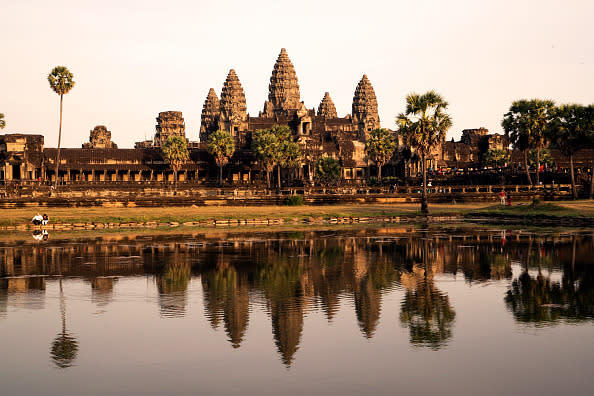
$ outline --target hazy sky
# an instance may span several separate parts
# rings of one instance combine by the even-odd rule
[[[257,115],[266,100],[270,74],[281,47],[285,47],[295,67],[301,89],[301,97],[308,108],[317,107],[325,91],[329,91],[340,116],[350,113],[354,89],[365,72],[376,90],[382,127],[395,128],[394,117],[404,110],[406,93],[435,89],[449,101],[454,124],[448,136],[458,138],[462,129],[483,127],[501,133],[500,121],[512,100],[532,97],[549,98],[559,102],[594,103],[594,4],[593,0],[537,1],[508,0],[488,1],[439,0],[391,1],[258,0],[194,1],[82,1],[1,0],[0,15],[0,112],[5,114],[7,126],[2,133],[40,133],[46,136],[46,147],[57,145],[59,98],[49,87],[46,76],[55,65],[65,65],[74,73],[76,85],[64,100],[63,147],[80,147],[95,125],[106,125],[119,147],[132,147],[134,142],[153,137],[158,111],[182,110],[186,123],[186,135],[197,141],[202,107],[210,86],[219,94],[229,69],[234,67],[245,90],[249,114]]]

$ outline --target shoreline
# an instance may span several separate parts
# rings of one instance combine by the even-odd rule
[[[0,210],[0,233],[4,234],[19,231],[33,231],[37,230],[62,231],[143,229],[170,229],[180,227],[196,228],[251,227],[257,226],[268,227],[287,225],[296,226],[362,224],[378,224],[464,222],[486,224],[524,224],[546,226],[563,226],[594,227],[594,201],[575,201],[570,203],[558,204],[545,203],[535,205],[525,202],[519,202],[510,207],[488,204],[430,204],[430,214],[425,216],[420,213],[418,204],[382,204],[360,205],[351,204],[316,206],[271,206],[249,207],[204,207],[118,208],[63,208],[50,211],[44,208],[8,209]],[[33,226],[29,220],[36,212],[43,213],[49,212],[50,222],[47,226]]]

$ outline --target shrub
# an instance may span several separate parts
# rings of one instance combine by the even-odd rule
[[[540,204],[541,202],[539,198],[533,198],[532,203],[533,206],[536,206]]]
[[[299,195],[292,195],[287,198],[285,203],[289,206],[300,206],[304,204],[304,201],[303,196]]]

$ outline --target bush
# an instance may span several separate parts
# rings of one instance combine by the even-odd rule
[[[536,206],[540,204],[541,202],[539,198],[533,198],[532,203],[533,206]]]
[[[299,195],[292,195],[287,198],[285,203],[289,206],[300,206],[304,204],[304,201],[303,196]]]

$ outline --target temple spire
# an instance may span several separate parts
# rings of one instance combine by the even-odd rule
[[[354,94],[352,108],[352,115],[353,121],[358,127],[361,138],[366,138],[371,130],[380,127],[377,100],[373,87],[366,74],[365,73],[358,84]]]
[[[243,88],[234,69],[231,69],[229,72],[222,89],[220,101],[220,120],[222,124],[222,129],[228,130],[232,126],[239,128],[239,124],[247,121],[247,111],[246,100]]]
[[[269,89],[268,100],[265,104],[264,109],[264,113],[268,116],[286,114],[291,111],[297,110],[301,107],[299,86],[296,73],[293,65],[286,51],[283,47],[274,66],[270,80]]]
[[[200,141],[204,142],[208,140],[208,136],[218,128],[218,122],[220,115],[220,102],[213,88],[210,88],[206,99],[204,103],[201,118],[200,137]]]
[[[318,108],[318,115],[327,118],[337,118],[337,113],[336,108],[328,92],[325,92],[325,94]]]

